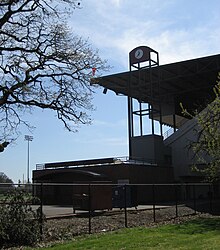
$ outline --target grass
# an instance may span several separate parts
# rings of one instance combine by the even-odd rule
[[[67,250],[71,249],[84,250],[88,249],[93,250],[97,249],[114,250],[136,249],[140,250],[145,249],[154,249],[158,250],[171,249],[185,249],[202,250],[200,249],[211,250],[220,249],[220,218],[202,218],[176,225],[167,225],[154,228],[137,228],[123,229],[118,231],[101,234],[90,235],[78,237],[72,241],[64,244],[60,244],[41,249],[48,250]]]

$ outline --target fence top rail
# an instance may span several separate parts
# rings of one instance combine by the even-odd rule
[[[40,185],[47,186],[205,186],[216,185],[220,185],[220,182],[219,184],[205,183],[157,183],[153,184],[135,183],[128,183],[124,184],[116,183],[108,183],[110,182],[102,183],[46,183],[42,182],[40,183],[25,183],[27,184],[15,183],[11,184],[7,183],[0,183],[0,187],[11,187],[9,188],[21,187],[30,186],[28,187],[35,186],[42,186]]]

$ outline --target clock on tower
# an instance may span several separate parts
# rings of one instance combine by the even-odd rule
[[[145,46],[140,46],[134,49],[129,53],[130,63],[133,64],[139,63],[141,62],[148,61],[150,59],[150,55],[151,49],[149,47]]]

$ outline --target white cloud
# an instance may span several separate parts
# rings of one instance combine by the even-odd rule
[[[122,0],[113,0],[109,1],[116,7],[119,8],[121,6],[122,2]]]
[[[92,0],[92,9],[89,14],[89,19],[85,21],[91,25],[86,25],[82,24],[77,26],[77,32],[81,34],[86,34],[91,40],[94,45],[100,49],[100,53],[106,58],[120,65],[126,70],[128,69],[128,57],[129,51],[138,46],[143,45],[151,47],[159,52],[161,64],[174,62],[212,54],[219,53],[220,47],[219,30],[218,25],[220,16],[216,14],[216,10],[210,8],[207,12],[211,12],[213,18],[210,19],[210,14],[204,14],[202,18],[198,19],[199,15],[194,17],[195,13],[192,8],[196,6],[194,2],[186,4],[185,1],[179,1],[171,0],[167,1],[157,0],[152,1],[148,0],[144,1],[139,0],[135,1],[107,0],[98,1]],[[201,12],[209,4],[201,1]]]
[[[93,123],[94,126],[102,126],[106,128],[116,128],[114,127],[119,128],[123,128],[125,127],[126,129],[127,124],[127,120],[123,119],[122,120],[112,121],[111,119],[111,122],[109,122],[102,120],[95,120]]]
[[[166,30],[158,34],[150,35],[150,30],[146,28],[141,30],[137,28],[129,29],[125,31],[118,37],[108,40],[108,43],[104,46],[109,46],[109,50],[112,52],[112,48],[114,48],[114,52],[117,57],[118,61],[126,68],[128,68],[128,53],[134,48],[141,45],[145,45],[150,47],[154,49],[159,52],[160,58],[160,64],[164,64],[169,63],[205,56],[212,54],[220,53],[220,40],[218,35],[220,31],[219,27],[215,30],[203,27],[203,29],[181,30]],[[206,37],[204,40],[204,36]]]
[[[113,146],[117,147],[120,146],[127,146],[127,137],[115,137],[111,135],[109,135],[105,133],[106,134],[97,134],[95,139],[94,136],[89,136],[85,137],[81,136],[80,138],[74,138],[74,142],[78,144],[80,148],[83,144],[86,145],[92,145],[96,148],[100,148],[101,149],[102,147]]]

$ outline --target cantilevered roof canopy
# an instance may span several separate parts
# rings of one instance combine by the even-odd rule
[[[107,89],[114,91],[116,94],[120,95],[130,96],[144,103],[156,104],[160,101],[162,103],[171,104],[175,106],[175,113],[181,116],[180,102],[190,111],[197,109],[203,109],[207,102],[213,98],[213,87],[216,83],[218,72],[220,72],[220,54],[216,55],[200,58],[168,64],[151,68],[143,68],[140,70],[130,71],[106,76],[94,79],[94,82]]]

